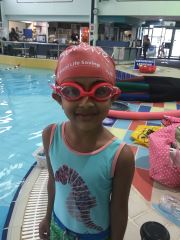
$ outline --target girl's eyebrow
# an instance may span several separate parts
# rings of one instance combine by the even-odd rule
[[[99,83],[106,82],[105,80],[97,79],[97,81],[96,81],[91,84],[90,83],[90,87],[91,87]],[[82,82],[79,82],[78,79],[73,81],[74,82],[82,87],[84,87]]]

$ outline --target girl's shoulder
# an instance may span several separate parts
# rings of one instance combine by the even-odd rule
[[[48,149],[51,142],[52,138],[54,134],[55,128],[56,130],[57,125],[58,124],[54,123],[49,125],[43,129],[42,134],[43,144],[45,148],[47,147]]]
[[[118,155],[117,166],[117,172],[122,171],[122,168],[125,173],[126,171],[126,169],[128,173],[131,168],[132,172],[134,171],[135,163],[134,154],[131,148],[131,147],[126,144],[124,144],[124,146],[120,152],[119,157]]]
[[[61,128],[60,129],[65,125],[64,121],[63,123],[54,123],[50,124],[43,129],[42,134],[48,135],[57,128]]]
[[[42,136],[47,137],[49,136],[53,128],[54,128],[58,125],[56,123],[52,123],[54,124],[51,124],[45,127],[42,132]]]

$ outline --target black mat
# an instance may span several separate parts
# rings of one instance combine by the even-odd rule
[[[158,66],[162,66],[174,68],[180,69],[180,60],[176,60],[172,59],[174,60],[170,59],[155,59],[155,64]]]

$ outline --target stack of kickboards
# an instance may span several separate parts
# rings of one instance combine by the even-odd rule
[[[121,80],[116,82],[116,86],[120,88],[122,92],[119,98],[119,100],[128,101],[135,101],[156,102],[161,102],[176,101],[180,101],[180,78],[165,77],[159,76],[139,76],[141,77],[136,77],[128,79]]]

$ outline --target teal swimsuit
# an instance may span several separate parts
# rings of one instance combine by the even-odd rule
[[[55,188],[56,190],[53,215],[51,227],[51,239],[55,240],[58,239],[68,239],[66,240],[75,239],[104,240],[109,238],[110,234],[109,227],[110,229],[110,196],[112,188],[112,180],[114,173],[116,162],[123,145],[115,136],[101,148],[92,152],[84,153],[78,152],[70,148],[66,140],[64,132],[65,123],[61,125],[56,125],[53,136],[51,136],[51,143],[49,151],[50,158],[55,180]]]

